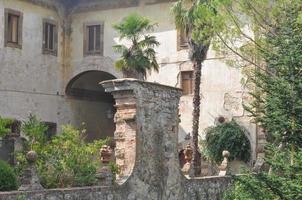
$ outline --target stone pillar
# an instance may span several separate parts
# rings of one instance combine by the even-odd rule
[[[115,113],[114,121],[116,124],[116,129],[114,135],[115,145],[116,143],[115,152],[116,164],[119,170],[119,172],[116,177],[117,183],[122,183],[127,180],[127,178],[131,175],[135,162],[136,140],[136,134],[137,126],[135,118],[136,118],[136,99],[133,91],[129,90],[120,90],[118,91],[111,91],[111,92],[115,99],[116,115]]]
[[[228,159],[230,155],[229,151],[223,151],[222,154],[224,159],[223,160],[220,166],[219,167],[219,176],[226,176],[228,173],[228,167],[229,161]]]
[[[28,191],[43,190],[43,188],[40,182],[35,165],[35,163],[37,159],[37,153],[34,151],[30,151],[26,154],[26,158],[28,162],[28,166],[26,170],[25,169],[21,180],[21,185],[18,190],[21,191]]]
[[[180,170],[178,155],[178,115],[179,99],[181,95],[181,90],[179,89],[154,83],[143,82],[133,79],[119,79],[102,82],[102,86],[104,87],[106,92],[110,92],[115,97],[117,111],[115,117],[116,127],[115,138],[116,144],[115,155],[117,165],[120,167],[121,173],[117,178],[123,181],[129,177],[127,182],[130,188],[136,191],[136,195],[130,193],[131,199],[138,199],[146,197],[148,199],[178,199],[181,195],[181,180],[183,176]],[[164,192],[165,188],[172,188],[167,195]],[[149,188],[147,191],[143,189],[142,184]],[[141,182],[141,186],[136,184]],[[173,187],[178,189],[174,191]],[[165,195],[171,196],[166,198]]]
[[[97,184],[101,186],[109,186],[113,184],[113,174],[111,171],[109,164],[111,160],[112,154],[112,150],[110,146],[104,145],[100,150],[100,167],[97,171],[97,175],[96,176],[98,180]]]

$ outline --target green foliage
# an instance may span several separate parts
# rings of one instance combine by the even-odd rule
[[[86,135],[85,131],[79,131],[69,125],[62,128],[62,133],[56,136],[53,136],[50,141],[47,141],[44,134],[45,130],[43,126],[36,117],[31,117],[28,122],[25,122],[24,128],[26,136],[30,138],[28,146],[38,154],[38,159],[36,163],[38,173],[41,179],[41,184],[46,188],[68,187],[75,186],[86,186],[93,185],[96,180],[96,171],[100,164],[97,158],[99,149],[108,141],[104,140],[98,140],[92,143],[86,143],[84,139]],[[25,153],[20,153],[17,157],[19,164],[19,171],[22,171],[26,165]]]
[[[115,63],[116,69],[124,71],[133,71],[146,76],[146,72],[153,69],[158,72],[159,66],[156,60],[156,53],[154,49],[155,47],[159,46],[159,42],[157,41],[155,36],[148,35],[145,33],[152,30],[156,24],[151,24],[150,20],[144,17],[140,16],[136,14],[132,14],[124,18],[120,23],[113,26],[120,36],[120,40],[126,39],[125,40],[131,43],[130,46],[128,46],[121,44],[113,46],[113,47],[116,52],[121,54],[121,58]]]
[[[217,163],[222,163],[220,162],[223,160],[222,153],[225,149],[230,152],[230,160],[241,160],[247,162],[250,160],[251,154],[250,143],[248,139],[245,135],[245,129],[240,126],[233,120],[230,122],[226,122],[213,127],[208,128],[206,131],[206,138],[203,142],[203,153],[208,159]]]
[[[13,122],[13,120],[9,119],[2,118],[0,115],[0,138],[2,138],[8,134],[9,132],[10,134],[11,129],[9,127]]]
[[[299,21],[301,0],[299,4],[293,3],[284,10],[283,18],[278,19],[277,24],[274,28],[274,33],[268,33],[266,37],[267,45],[271,51],[262,51],[263,56],[267,65],[267,72],[258,70],[254,71],[255,77],[252,82],[257,86],[257,91],[251,94],[255,97],[255,102],[247,108],[255,118],[267,131],[267,135],[271,142],[277,145],[281,144],[284,146],[292,146],[302,148],[302,81],[301,77],[302,67],[302,27]]]
[[[39,119],[35,116],[34,115],[30,115],[28,121],[26,121],[22,124],[21,129],[24,134],[27,138],[28,142],[30,145],[28,150],[34,149],[44,145],[47,141],[47,137],[46,137],[45,133],[47,129],[46,125],[42,124]]]
[[[270,51],[266,44],[266,33],[274,32],[273,28],[277,22],[276,18],[282,18],[284,15],[283,9],[289,4],[299,1],[300,0],[277,0],[273,1],[267,0],[256,0],[252,1],[246,0],[239,0],[235,1],[229,0],[206,0],[202,3],[198,3],[193,14],[195,31],[193,33],[193,38],[197,40],[205,35],[212,35],[212,39],[211,41],[214,49],[224,57],[228,64],[238,67],[261,67],[265,66],[265,62],[259,50],[266,51]]]
[[[213,36],[213,25],[214,25],[213,21],[203,19],[208,15],[206,14],[213,14],[209,12],[205,12],[209,9],[209,1],[203,0],[204,1],[196,0],[179,0],[174,3],[172,10],[177,28],[184,30],[187,34],[188,40],[189,41],[192,59],[194,60],[202,58],[202,62],[206,57],[207,50],[209,46]],[[201,51],[206,50],[203,52]]]
[[[292,154],[292,150],[284,149],[280,150],[280,149],[273,147],[269,147],[267,153],[266,162],[270,164],[271,168],[271,172],[262,172],[257,174],[253,173],[249,173],[245,175],[237,177],[234,177],[235,184],[227,191],[225,193],[224,199],[227,200],[269,200],[273,199],[280,200],[278,199],[291,200],[298,200],[302,199],[302,149],[297,150],[293,155],[293,161],[289,155]]]
[[[110,171],[112,172],[113,176],[113,180],[117,179],[116,178],[116,176],[119,172],[119,169],[116,163],[112,162],[110,162],[109,165]]]
[[[269,172],[263,171],[256,173],[248,172],[246,176],[235,177],[235,185],[225,193],[225,199],[247,200],[258,199],[268,200],[273,199],[302,199],[302,170],[301,166],[302,158],[302,81],[301,77],[302,67],[301,0],[283,0],[267,1],[257,0],[253,1],[243,0],[234,1],[230,4],[226,1],[213,0],[212,4],[216,11],[212,16],[204,19],[216,21],[221,24],[214,30],[217,41],[213,45],[227,56],[232,55],[227,58],[239,66],[253,66],[253,69],[249,68],[247,76],[252,87],[257,89],[251,94],[255,101],[244,107],[264,129],[271,146],[267,150],[265,160],[270,168]],[[207,12],[213,12],[209,8]]]
[[[17,179],[15,174],[13,168],[12,168],[5,162],[1,160],[0,161],[0,191],[9,191],[16,190],[17,188]]]

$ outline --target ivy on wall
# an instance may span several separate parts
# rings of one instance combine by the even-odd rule
[[[202,141],[202,151],[204,155],[208,160],[216,162],[216,163],[220,163],[223,159],[222,155],[222,151],[226,150],[230,152],[229,160],[240,160],[246,162],[250,161],[251,153],[251,148],[250,143],[248,139],[245,134],[245,129],[239,125],[237,123],[234,119],[233,121],[223,123],[216,126],[210,127],[206,129],[206,137],[204,141]]]

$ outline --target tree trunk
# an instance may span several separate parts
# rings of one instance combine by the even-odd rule
[[[192,133],[193,153],[193,160],[192,160],[194,172],[194,176],[199,176],[201,173],[201,154],[199,151],[198,138],[199,132],[199,128],[200,108],[200,89],[201,79],[202,65],[202,61],[194,61],[194,87],[193,106],[193,118]]]

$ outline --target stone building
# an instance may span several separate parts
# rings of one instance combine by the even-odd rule
[[[0,115],[21,121],[26,119],[30,113],[36,115],[49,126],[49,134],[55,134],[63,124],[72,124],[77,127],[86,126],[88,134],[88,140],[108,136],[112,136],[115,128],[113,118],[115,112],[113,97],[105,92],[98,82],[122,77],[121,73],[115,70],[114,61],[120,56],[113,51],[112,46],[119,42],[117,33],[112,29],[112,24],[119,22],[126,16],[134,12],[146,16],[159,24],[153,33],[161,44],[156,50],[160,67],[159,73],[148,73],[147,81],[159,83],[182,88],[184,91],[180,101],[180,109],[181,121],[179,129],[179,142],[183,143],[191,132],[192,114],[192,65],[188,59],[187,44],[183,38],[183,34],[176,30],[170,10],[172,4],[171,0],[25,0],[0,0]],[[246,97],[246,92],[241,84],[242,75],[240,70],[227,66],[222,59],[216,56],[214,51],[210,51],[204,64],[201,88],[202,94],[200,128],[200,134],[203,134],[204,129],[214,124],[217,119],[222,116],[228,119],[234,118],[249,130],[249,137],[253,150],[256,149],[257,139],[257,127],[251,123],[242,107],[242,103]],[[257,154],[253,151],[253,160]]]

